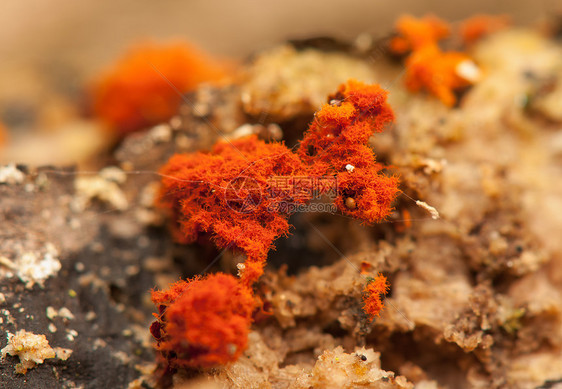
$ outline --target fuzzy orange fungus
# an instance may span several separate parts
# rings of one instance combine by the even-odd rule
[[[510,17],[506,15],[492,16],[494,15],[476,15],[463,21],[460,27],[460,35],[462,40],[465,45],[471,45],[485,36],[505,28],[510,24]]]
[[[333,200],[342,212],[368,223],[380,221],[389,215],[398,190],[398,177],[383,175],[383,167],[376,162],[374,153],[368,145],[369,137],[395,118],[386,100],[387,93],[377,85],[368,85],[355,81],[347,81],[316,115],[296,153],[281,143],[265,143],[254,136],[216,144],[209,153],[174,155],[160,171],[163,178],[158,201],[159,206],[169,211],[176,240],[184,243],[193,242],[203,235],[209,236],[218,247],[239,250],[247,256],[245,262],[239,265],[240,278],[235,287],[232,276],[211,276],[173,285],[168,292],[153,292],[153,300],[159,309],[158,321],[153,324],[152,333],[158,342],[157,347],[173,366],[206,367],[235,359],[243,348],[250,323],[250,306],[259,308],[259,298],[252,295],[252,286],[262,274],[268,251],[273,248],[273,241],[281,235],[287,235],[290,227],[288,219],[293,209],[282,205],[306,204],[315,196],[310,183],[324,180],[337,183]],[[241,337],[237,344],[234,334]],[[205,323],[211,323],[205,332]],[[228,304],[223,299],[229,297]]]
[[[236,360],[246,347],[254,301],[250,291],[239,284],[238,280],[230,275],[219,273],[202,278],[197,278],[187,281],[180,281],[170,286],[169,290],[152,292],[152,301],[159,307],[159,313],[154,315],[158,318],[151,326],[151,333],[157,341],[157,348],[167,360],[170,367],[174,368],[181,367],[208,368]]]
[[[177,241],[184,243],[194,242],[202,233],[208,233],[218,247],[241,250],[248,258],[243,271],[245,284],[249,285],[261,276],[267,253],[273,246],[273,241],[281,235],[287,234],[289,229],[288,217],[286,213],[272,211],[272,207],[278,200],[289,199],[301,202],[306,201],[302,197],[292,198],[291,187],[272,190],[269,178],[273,176],[286,177],[305,174],[305,168],[297,156],[280,143],[268,144],[253,136],[226,143],[220,142],[208,153],[182,154],[174,155],[160,171],[163,176],[159,205],[172,210],[172,217],[175,221],[174,234]]]
[[[385,296],[388,292],[389,286],[386,277],[379,273],[375,278],[369,279],[367,284],[364,290],[363,298],[364,306],[364,312],[372,318],[379,316],[380,313],[384,306],[381,296]]]
[[[454,91],[468,86],[474,83],[479,77],[479,70],[468,55],[460,52],[444,52],[438,45],[438,41],[446,37],[449,32],[447,25],[442,21],[434,17],[427,17],[420,19],[416,19],[410,16],[403,16],[397,23],[396,28],[400,35],[391,41],[390,49],[401,54],[411,51],[405,62],[406,67],[405,84],[408,89],[413,92],[424,90],[432,94],[441,100],[446,106],[453,106],[456,102]]]
[[[381,173],[383,166],[376,163],[376,157],[368,142],[371,134],[384,131],[384,126],[394,120],[394,113],[386,101],[387,92],[377,85],[368,85],[352,80],[339,87],[338,92],[330,97],[331,104],[327,104],[318,112],[308,131],[306,132],[297,152],[300,157],[308,166],[312,176],[331,175],[337,178],[337,195],[334,201],[341,212],[368,223],[374,223],[385,219],[392,210],[391,204],[396,195],[399,179],[394,176],[387,176]],[[353,199],[354,207],[345,206],[348,198]]]
[[[266,143],[253,136],[228,143],[219,142],[211,152],[173,156],[160,171],[163,176],[159,204],[171,211],[176,239],[185,243],[194,242],[201,233],[208,233],[218,247],[237,249],[246,254],[247,259],[241,271],[243,283],[250,285],[261,276],[265,259],[275,239],[289,232],[289,213],[275,207],[282,202],[305,204],[311,197],[307,190],[297,190],[296,185],[304,182],[298,177],[332,177],[337,183],[337,195],[334,201],[341,212],[369,223],[380,221],[389,215],[392,209],[391,204],[398,191],[398,177],[382,175],[383,166],[376,163],[374,151],[367,145],[370,135],[383,130],[384,125],[394,120],[393,112],[386,101],[387,93],[377,85],[368,85],[355,81],[348,81],[330,98],[331,104],[327,104],[317,113],[296,154],[281,143]],[[285,177],[284,185],[272,187],[271,177]],[[357,206],[351,209],[344,204],[350,196]]]
[[[156,124],[168,119],[175,113],[181,101],[180,94],[194,89],[200,82],[220,80],[226,76],[225,67],[217,61],[187,43],[178,43],[164,44],[148,43],[131,49],[95,82],[92,89],[92,108],[95,115],[121,133],[125,133]]]

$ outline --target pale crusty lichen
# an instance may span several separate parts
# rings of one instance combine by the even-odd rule
[[[326,350],[318,359],[313,369],[309,372],[303,373],[299,385],[294,386],[294,388],[304,389],[312,387],[316,388],[335,389],[350,389],[364,386],[374,389],[413,389],[414,385],[408,382],[406,378],[401,376],[396,377],[393,372],[382,370],[380,364],[380,353],[374,352],[373,349],[358,348],[352,353],[345,353],[342,347],[339,346],[332,350]]]
[[[14,260],[0,256],[0,264],[9,271],[1,270],[0,274],[9,277],[15,275],[25,284],[27,289],[31,289],[37,283],[41,288],[49,277],[56,275],[61,268],[61,264],[58,258],[59,253],[53,244],[47,243],[41,251],[30,251],[24,252]]]
[[[71,356],[72,350],[68,349],[58,348],[52,349],[44,335],[39,335],[23,330],[18,330],[15,334],[7,333],[8,343],[1,351],[2,359],[9,355],[19,357],[20,361],[15,367],[15,372],[19,374],[25,374],[27,370],[33,368],[37,365],[43,363],[45,359],[54,358],[65,360]]]
[[[126,181],[126,174],[120,169],[116,167],[108,167],[101,170],[98,175],[80,177],[75,180],[76,195],[72,204],[72,208],[78,212],[83,211],[90,203],[95,198],[107,203],[119,211],[124,211],[129,207],[129,203],[124,193],[119,186]]]
[[[259,388],[298,389],[318,388],[329,389],[348,389],[360,387],[375,389],[412,389],[413,385],[403,376],[395,376],[394,372],[382,370],[380,363],[380,354],[369,348],[356,348],[354,352],[346,353],[341,346],[334,347],[326,345],[316,359],[308,363],[291,364],[281,368],[279,364],[283,357],[278,348],[271,348],[264,342],[264,336],[257,332],[252,332],[249,336],[249,347],[244,356],[237,361],[216,371],[213,380],[222,387],[246,389]],[[270,333],[265,335],[269,338],[267,343],[285,343],[278,334]],[[303,329],[298,337],[300,342],[309,343],[307,347],[318,342],[313,339],[306,341],[307,331]],[[177,384],[178,389],[184,383],[182,379],[178,379]]]
[[[23,182],[25,178],[24,173],[19,170],[15,165],[16,164],[11,163],[0,167],[0,184],[18,184]]]

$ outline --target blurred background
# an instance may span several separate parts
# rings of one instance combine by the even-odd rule
[[[125,0],[117,2],[93,0],[35,0],[13,1],[4,0],[0,6],[0,119],[12,132],[16,132],[59,127],[80,104],[85,86],[96,74],[113,62],[133,43],[149,39],[164,40],[172,38],[187,39],[213,55],[244,60],[250,54],[290,38],[302,38],[324,35],[351,40],[361,33],[387,35],[399,15],[408,13],[420,16],[431,12],[448,21],[454,22],[478,13],[509,14],[515,25],[537,24],[562,10],[559,0],[475,0],[468,2],[456,2],[440,0],[407,0],[385,1],[379,0],[319,1],[288,0],[275,2],[244,0],[233,1],[215,0]]]
[[[430,12],[450,21],[459,20],[476,13],[509,14],[515,24],[535,23],[562,9],[558,0],[475,0],[468,2],[458,2],[439,0],[398,0],[394,1],[372,0],[335,1],[331,0],[302,0],[268,1],[242,0],[235,1],[213,0],[123,0],[118,2],[91,0],[26,0],[22,1],[3,1],[0,10],[0,76],[1,94],[16,88],[20,89],[35,81],[34,77],[21,79],[15,76],[30,67],[37,68],[45,75],[65,77],[92,75],[117,56],[132,43],[143,38],[158,38],[182,37],[192,41],[211,53],[226,56],[243,57],[254,51],[265,48],[288,38],[328,35],[343,38],[353,38],[363,32],[378,34],[387,33],[398,16],[404,13],[420,15]]]

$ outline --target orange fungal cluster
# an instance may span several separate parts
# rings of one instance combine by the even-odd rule
[[[209,236],[219,248],[228,248],[240,251],[246,256],[245,262],[239,265],[239,279],[219,275],[177,283],[166,292],[153,292],[153,300],[159,309],[158,320],[153,324],[152,333],[158,342],[157,347],[172,365],[206,367],[235,359],[246,344],[251,308],[259,308],[259,298],[253,295],[252,286],[262,274],[267,255],[277,237],[289,234],[291,209],[279,206],[286,203],[305,204],[315,195],[309,183],[323,179],[337,183],[334,201],[340,211],[368,223],[380,221],[389,215],[398,190],[399,178],[381,173],[384,167],[376,162],[375,155],[368,145],[369,137],[395,118],[386,100],[388,93],[378,86],[350,80],[335,93],[316,115],[296,152],[289,149],[282,143],[265,143],[254,136],[216,144],[210,152],[174,155],[161,170],[162,182],[158,204],[170,212],[175,238],[181,243],[193,242],[203,235]],[[367,303],[369,315],[377,314],[375,303]],[[206,322],[211,324],[207,333],[201,329]],[[279,177],[284,179],[282,185],[273,185]],[[223,300],[224,295],[230,296],[228,304]]]
[[[364,290],[363,300],[364,304],[364,312],[372,318],[379,316],[380,313],[384,306],[382,299],[382,296],[385,296],[388,292],[389,286],[386,277],[379,273],[375,278],[370,278]]]
[[[382,166],[376,163],[376,157],[373,151],[368,145],[369,138],[373,133],[382,132],[385,125],[394,120],[394,114],[387,101],[387,92],[378,85],[368,85],[351,80],[339,88],[338,92],[330,98],[330,103],[325,105],[316,114],[314,120],[305,134],[297,153],[302,161],[308,166],[309,174],[313,176],[334,175],[337,179],[338,192],[334,201],[341,212],[368,223],[374,223],[382,220],[388,216],[392,209],[391,204],[397,194],[398,178],[381,174]]]
[[[94,83],[92,90],[92,107],[94,114],[121,134],[141,129],[167,120],[175,113],[182,99],[181,94],[194,89],[200,82],[217,81],[225,77],[225,66],[187,43],[178,43],[164,44],[149,43],[133,48]]]
[[[242,286],[234,276],[218,273],[204,277],[175,283],[167,291],[152,291],[152,300],[158,308],[159,313],[155,315],[157,319],[151,326],[151,332],[157,343],[156,347],[166,359],[170,368],[206,368],[236,360],[246,347],[252,312],[254,308],[254,299],[249,289]]]
[[[383,167],[376,163],[374,153],[367,143],[370,135],[383,130],[384,125],[392,121],[395,116],[386,101],[387,92],[377,85],[367,85],[354,80],[341,86],[339,90],[319,112],[305,134],[298,151],[294,153],[281,143],[266,143],[253,136],[229,142],[220,142],[208,153],[182,154],[173,156],[159,172],[163,175],[159,204],[171,211],[176,239],[184,243],[194,242],[201,233],[208,233],[218,247],[241,250],[247,257],[242,273],[242,281],[250,285],[261,276],[265,259],[276,238],[287,234],[290,227],[288,221],[289,213],[275,207],[281,202],[307,203],[312,195],[310,191],[296,185],[308,182],[297,178],[331,177],[337,182],[337,195],[334,201],[341,212],[369,223],[377,222],[388,216],[392,209],[391,204],[398,192],[398,178],[381,174]],[[286,178],[282,186],[273,186],[272,177]],[[356,207],[347,206],[349,197],[353,199]]]
[[[288,215],[280,212],[272,212],[272,206],[278,201],[284,199],[292,199],[292,187],[272,189],[268,178],[275,176],[287,177],[305,175],[305,167],[297,156],[280,143],[267,144],[254,136],[228,142],[217,143],[210,153],[180,154],[174,155],[160,171],[163,177],[159,205],[170,210],[174,223],[173,230],[177,241],[184,243],[194,242],[203,233],[209,234],[218,247],[239,250],[247,256],[242,278],[245,284],[250,285],[261,276],[267,253],[273,246],[273,240],[289,231]],[[304,201],[301,197],[294,201]]]
[[[468,55],[460,52],[444,51],[438,46],[438,41],[448,36],[450,29],[446,23],[433,16],[417,19],[411,16],[404,16],[397,21],[396,28],[399,35],[390,42],[390,49],[398,54],[404,54],[410,52],[405,63],[406,67],[405,82],[407,88],[414,92],[425,90],[438,98],[447,106],[453,106],[456,102],[454,91],[469,86],[479,79],[479,70]]]

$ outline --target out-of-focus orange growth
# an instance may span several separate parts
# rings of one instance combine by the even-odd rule
[[[365,275],[369,273],[373,270],[374,266],[368,262],[364,261],[362,261],[360,265],[360,273],[363,275]]]
[[[456,52],[442,52],[437,45],[428,45],[413,52],[406,60],[406,65],[405,84],[408,89],[413,92],[424,90],[432,94],[438,98],[447,106],[451,107],[456,103],[455,90],[469,86],[479,77],[478,69],[467,54]]]
[[[197,278],[187,281],[180,281],[170,286],[169,290],[152,292],[152,301],[159,307],[159,313],[155,315],[157,319],[151,326],[151,333],[157,341],[156,347],[162,354],[171,368],[207,368],[227,363],[236,360],[246,348],[248,334],[255,302],[250,290],[242,286],[234,276],[219,273],[201,278]]]
[[[5,146],[3,145],[7,142],[8,136],[7,130],[1,122],[0,124],[0,147]]]
[[[373,280],[373,278],[369,279],[367,284],[364,290],[363,298],[364,306],[364,312],[372,318],[379,316],[380,313],[384,306],[382,296],[384,296],[388,293],[389,287],[386,277],[379,273]]]
[[[405,208],[402,212],[402,215],[404,226],[407,229],[411,228],[412,224],[411,213],[406,209]]]
[[[390,43],[390,49],[397,54],[404,54],[410,51],[416,50],[421,48],[428,44],[432,44],[437,42],[442,39],[446,38],[450,32],[450,27],[446,22],[432,15],[428,15],[422,18],[416,18],[410,15],[404,15],[399,18],[395,25],[395,27],[399,35],[393,38]]]
[[[402,209],[402,220],[399,220],[395,225],[395,231],[399,233],[403,233],[404,232],[412,226],[412,221],[410,212],[406,209]]]
[[[165,121],[175,114],[182,98],[180,94],[194,89],[202,82],[222,80],[227,75],[225,65],[213,59],[198,49],[186,43],[177,43],[163,44],[149,43],[132,48],[109,69],[95,81],[92,90],[92,107],[94,114],[120,133],[126,133]]]
[[[505,28],[510,25],[510,19],[508,15],[484,15],[476,15],[465,20],[460,24],[459,32],[462,40],[465,45],[472,45],[477,41],[490,34]]]
[[[392,40],[389,48],[398,53],[411,52],[406,59],[406,65],[405,84],[408,89],[413,92],[424,90],[436,96],[447,106],[452,106],[456,103],[455,90],[469,86],[479,79],[479,71],[468,55],[458,52],[443,52],[438,45],[438,41],[446,37],[449,33],[448,25],[433,16],[417,19],[411,16],[404,16],[396,23],[396,28],[400,35]]]

